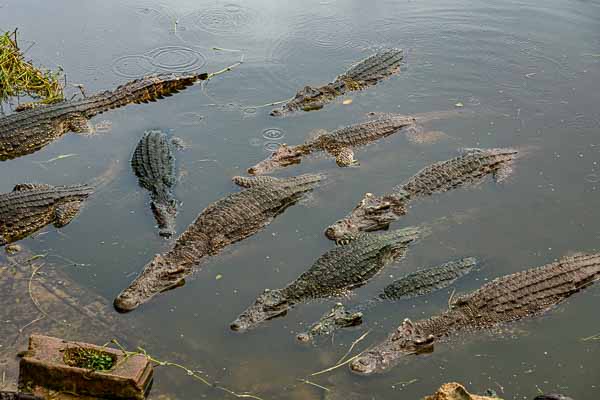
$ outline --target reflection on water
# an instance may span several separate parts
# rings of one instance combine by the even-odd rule
[[[600,155],[600,90],[600,4],[591,1],[455,0],[392,2],[337,1],[279,2],[270,1],[112,0],[82,4],[67,1],[1,0],[0,25],[7,30],[18,26],[23,42],[35,43],[26,56],[51,68],[62,65],[70,83],[84,83],[87,95],[148,73],[205,69],[213,72],[243,58],[244,65],[205,84],[152,104],[132,105],[91,120],[103,135],[68,135],[34,154],[1,164],[0,192],[10,191],[15,184],[34,181],[57,185],[87,182],[101,175],[114,160],[120,167],[112,180],[101,188],[69,226],[27,239],[22,243],[37,253],[50,252],[89,266],[66,271],[74,281],[103,295],[109,302],[155,254],[166,250],[170,244],[155,235],[154,221],[128,163],[138,138],[148,129],[171,130],[190,147],[176,156],[185,175],[175,192],[182,203],[176,229],[179,233],[209,204],[235,190],[230,178],[265,158],[265,152],[284,142],[301,144],[315,129],[331,130],[363,120],[368,112],[416,114],[455,109],[456,103],[471,111],[460,118],[427,120],[425,133],[444,132],[447,138],[425,146],[409,142],[404,135],[395,135],[357,152],[361,168],[339,169],[327,159],[303,164],[281,174],[325,171],[330,179],[307,204],[289,209],[264,231],[203,264],[186,286],[160,297],[127,319],[142,327],[144,336],[166,346],[156,356],[184,362],[235,391],[252,391],[265,399],[420,398],[451,379],[466,382],[473,393],[492,388],[506,399],[532,399],[538,390],[563,392],[578,400],[599,398],[600,343],[579,340],[600,332],[596,314],[599,289],[595,287],[573,298],[543,319],[518,323],[503,333],[460,338],[459,345],[440,345],[433,354],[370,378],[353,375],[344,367],[308,379],[330,391],[297,380],[335,364],[368,328],[372,332],[353,349],[354,353],[384,338],[405,317],[418,319],[446,308],[452,289],[400,305],[384,305],[373,312],[365,325],[336,335],[333,342],[300,347],[293,337],[337,301],[308,304],[243,336],[229,332],[228,323],[264,289],[278,287],[294,279],[332,245],[322,235],[323,228],[348,213],[365,192],[382,193],[434,161],[455,157],[457,147],[536,147],[516,167],[514,175],[503,184],[441,194],[414,205],[407,216],[392,228],[426,223],[475,210],[472,218],[456,221],[419,243],[401,265],[387,267],[379,277],[344,301],[351,304],[370,297],[399,275],[468,254],[481,257],[487,266],[479,275],[457,283],[457,294],[475,289],[489,279],[546,263],[574,251],[598,251],[600,223],[597,211]],[[366,91],[351,93],[352,104],[333,104],[325,110],[278,119],[269,117],[267,103],[287,99],[303,86],[324,84],[380,47],[405,48],[406,64],[400,74]],[[187,378],[159,372],[154,388],[182,399],[225,396]]]

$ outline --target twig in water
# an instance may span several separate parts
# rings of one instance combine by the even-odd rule
[[[229,66],[218,71],[212,73],[208,73],[207,76],[206,80],[208,80],[214,77],[224,73],[230,71],[234,68],[242,64],[242,61],[239,61]]]
[[[310,374],[310,376],[314,376],[329,372],[347,364],[351,362],[358,357],[363,354],[365,350],[364,350],[352,357],[342,362],[342,361],[351,351],[355,346],[357,344],[365,338],[370,332],[369,330],[362,335],[357,340],[353,342],[346,354],[333,366],[323,370]]]
[[[45,161],[35,161],[35,163],[40,164],[46,164],[54,162],[60,160],[76,156],[78,156],[78,154],[70,153],[71,154],[66,154],[60,155]]]
[[[454,288],[448,300],[448,309],[451,309],[452,307],[452,301],[455,293],[455,289]]]
[[[146,350],[140,347],[139,346],[135,352],[128,351],[115,339],[110,341],[114,344],[124,353],[125,357],[123,361],[128,358],[135,355],[141,355],[145,357],[150,361],[154,363],[158,366],[168,366],[177,368],[183,370],[188,375],[208,386],[225,392],[237,398],[249,398],[257,400],[265,400],[253,394],[245,393],[238,393],[219,385],[210,382],[201,376],[197,374],[197,372],[179,364],[167,361],[162,361],[155,358],[148,354]]]
[[[316,387],[326,391],[328,392],[332,390],[326,387],[310,381],[306,379],[302,379],[298,378],[297,380],[306,384],[308,384]]]
[[[414,383],[418,382],[418,379],[415,378],[408,381],[404,381],[395,383],[392,384],[392,387],[394,387],[398,385],[402,385],[400,386],[403,387],[403,388]]]
[[[352,351],[357,344],[361,341],[369,334],[371,330],[369,330],[363,334],[357,339],[353,342],[347,351],[344,355],[344,356],[339,359],[336,363],[337,364],[342,362]]]
[[[320,371],[310,374],[310,376],[314,376],[329,372],[334,370],[347,364],[351,362],[355,359],[357,358],[365,352],[365,350],[362,351],[349,359],[348,359],[342,363],[336,365],[321,371]]]
[[[600,333],[584,338],[582,338],[581,341],[582,341],[586,342],[584,341],[600,340]]]
[[[46,263],[42,263],[36,268],[34,268],[30,277],[28,284],[28,290],[29,296],[35,306],[41,314],[40,316],[19,329],[19,335],[28,327],[38,322],[47,317],[46,312],[42,310],[39,304],[35,298],[32,291],[32,283],[35,276],[39,271]]]

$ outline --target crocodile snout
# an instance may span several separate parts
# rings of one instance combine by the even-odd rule
[[[376,361],[370,357],[363,356],[356,359],[350,364],[350,369],[354,372],[362,374],[370,374],[376,371]]]
[[[120,295],[114,300],[113,305],[116,311],[120,313],[126,313],[134,310],[139,306],[139,302],[132,298],[127,296]]]

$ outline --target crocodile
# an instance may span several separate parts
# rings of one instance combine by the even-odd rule
[[[42,398],[36,396],[31,394],[15,392],[11,391],[0,391],[0,400],[42,400]]]
[[[545,395],[540,395],[535,397],[533,400],[573,400],[573,399],[567,396],[560,394],[543,394]]]
[[[358,325],[362,323],[363,312],[384,301],[395,301],[409,299],[428,294],[452,285],[457,279],[471,272],[478,262],[473,256],[461,259],[448,262],[438,266],[417,271],[406,275],[394,281],[385,287],[382,292],[371,299],[357,305],[350,310],[346,310],[342,303],[337,303],[330,311],[325,314],[305,332],[297,335],[299,341],[305,342],[316,336],[323,335],[329,335],[340,329]]]
[[[600,278],[600,253],[595,254],[579,254],[563,258],[556,262],[497,278],[471,293],[457,297],[451,302],[448,310],[438,315],[414,322],[407,319],[390,335],[381,343],[367,350],[351,362],[350,366],[353,371],[364,374],[386,371],[405,356],[431,352],[435,343],[447,340],[451,336],[491,329],[507,323],[543,314],[575,293],[587,287]]]
[[[149,191],[151,195],[151,208],[159,227],[159,235],[167,238],[173,236],[175,229],[175,218],[177,214],[177,203],[174,197],[172,190],[176,182],[174,160],[171,144],[165,133],[156,130],[146,131],[139,142],[133,154],[131,162],[133,170],[139,181],[140,186]]]
[[[132,311],[159,293],[185,284],[185,277],[193,272],[193,267],[207,256],[214,256],[227,246],[251,236],[266,226],[287,208],[300,200],[305,193],[314,189],[323,177],[317,174],[306,174],[295,177],[285,178],[273,178],[266,182],[261,183],[257,180],[256,185],[240,192],[231,194],[213,203],[203,210],[195,220],[176,241],[173,247],[166,254],[157,254],[144,268],[140,275],[114,299],[114,306],[118,312]]]
[[[0,162],[33,153],[39,150],[68,132],[84,133],[90,132],[89,119],[104,112],[130,104],[148,103],[170,96],[190,86],[199,81],[208,79],[210,75],[206,73],[191,73],[187,74],[161,74],[148,76],[128,82],[111,91],[105,91],[80,99],[56,103],[24,111],[16,112],[0,118]]]
[[[59,186],[53,186],[45,184],[29,183],[15,185],[12,192],[0,194],[0,247],[22,239],[41,229],[48,224],[52,224],[58,228],[64,227],[76,217],[83,203],[93,191],[93,187],[86,184]]]
[[[247,172],[252,175],[260,175],[272,172],[278,169],[301,163],[303,157],[319,152],[323,152],[335,158],[336,164],[341,167],[355,166],[359,164],[355,157],[353,148],[370,144],[398,132],[402,132],[410,143],[417,144],[431,143],[448,136],[444,133],[437,131],[427,131],[423,129],[423,124],[434,120],[450,118],[469,114],[469,112],[452,110],[420,113],[411,115],[404,115],[391,113],[369,112],[367,121],[339,128],[330,132],[320,129],[314,132],[308,140],[298,145],[292,145],[282,144],[266,159],[249,168]]]
[[[282,289],[271,290],[267,289],[229,326],[234,331],[245,331],[254,327],[267,320],[286,314],[289,309],[296,305],[310,300],[345,295],[349,290],[363,285],[387,265],[404,257],[410,244],[419,238],[420,232],[419,228],[412,227],[381,234],[363,233],[359,235],[348,245],[336,247],[319,257],[309,269]]]
[[[322,109],[324,105],[330,102],[337,97],[349,92],[363,89],[367,87],[371,86],[388,77],[399,72],[401,63],[404,57],[403,50],[394,48],[382,50],[366,58],[352,66],[344,73],[336,77],[334,81],[325,85],[318,87],[306,86],[280,108],[272,110],[270,116],[282,116],[298,110],[309,111]]]
[[[303,157],[321,150],[334,157],[338,166],[347,167],[357,164],[352,148],[365,145],[386,137],[402,129],[416,124],[416,118],[402,115],[390,115],[340,128],[328,133],[323,133],[299,145],[289,146],[284,144],[271,154],[269,158],[248,169],[248,173],[252,175],[261,175],[279,168],[300,163]]]
[[[328,227],[325,231],[326,238],[338,241],[345,241],[359,231],[374,231],[388,228],[391,223],[407,213],[407,206],[410,201],[420,197],[427,196],[470,184],[474,185],[484,180],[487,175],[493,175],[497,183],[503,181],[511,172],[513,163],[519,151],[509,148],[494,148],[492,149],[466,149],[460,156],[444,161],[435,163],[421,170],[405,183],[395,186],[391,193],[381,196],[376,196],[371,193],[367,193],[350,214]]]

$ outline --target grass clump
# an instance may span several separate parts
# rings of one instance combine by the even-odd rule
[[[11,97],[28,96],[41,102],[47,104],[63,100],[63,87],[61,83],[61,79],[63,75],[60,69],[56,72],[35,67],[30,61],[26,61],[17,44],[17,29],[13,32],[6,32],[0,36],[0,104]]]
[[[106,371],[110,370],[115,366],[116,356],[104,351],[90,348],[78,347],[69,348],[64,351],[63,360],[68,366],[87,369],[95,371]]]

